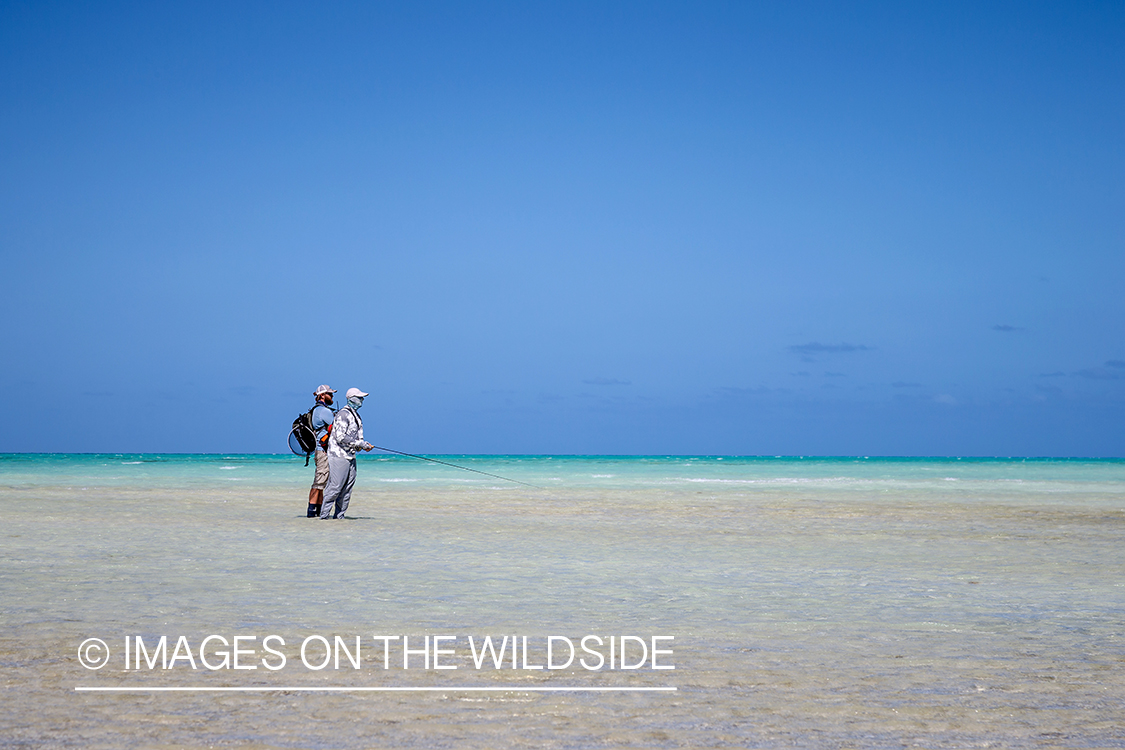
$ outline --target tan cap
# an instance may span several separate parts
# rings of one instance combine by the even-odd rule
[[[313,396],[318,396],[322,395],[326,393],[335,393],[336,391],[332,389],[326,384],[321,384],[314,392]]]

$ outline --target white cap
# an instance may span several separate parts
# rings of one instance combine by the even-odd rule
[[[318,396],[327,393],[335,393],[336,391],[332,389],[326,384],[321,384],[323,385],[318,386],[313,395]]]
[[[348,389],[345,396],[349,399],[353,397],[357,397],[364,398],[370,394],[364,392],[357,388],[353,387]]]

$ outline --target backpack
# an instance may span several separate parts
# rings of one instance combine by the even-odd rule
[[[304,454],[306,459],[305,466],[308,466],[310,457],[315,450],[317,442],[315,432],[312,426],[312,414],[316,407],[315,406],[307,412],[300,414],[293,422],[288,441],[291,451],[298,456]]]

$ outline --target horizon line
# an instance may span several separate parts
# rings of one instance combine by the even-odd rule
[[[908,460],[929,459],[952,460],[1033,460],[1037,461],[1110,460],[1125,460],[1125,456],[1080,456],[973,454],[896,454],[874,455],[852,454],[765,454],[675,453],[492,453],[422,452],[418,456],[438,456],[500,458],[506,457],[523,458],[681,458],[799,460],[846,459],[855,460]],[[285,452],[189,451],[0,451],[0,457],[13,456],[211,456],[216,457],[241,456],[280,457],[296,461],[303,460],[304,456]],[[357,458],[394,458],[387,455],[357,454]]]

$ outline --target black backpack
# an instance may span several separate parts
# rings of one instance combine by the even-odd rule
[[[306,459],[305,466],[309,465],[309,458],[315,450],[317,441],[315,431],[312,426],[312,414],[316,407],[315,406],[307,412],[299,415],[293,422],[288,442],[293,454],[300,455],[304,454]]]

